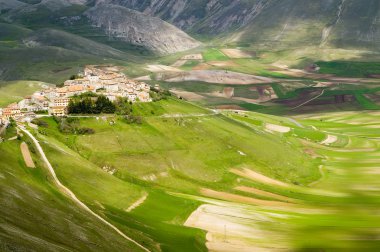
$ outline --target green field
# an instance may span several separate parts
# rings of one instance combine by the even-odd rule
[[[375,112],[358,113],[352,112],[307,115],[290,118],[248,112],[242,113],[226,112],[218,114],[183,101],[171,98],[156,103],[135,105],[134,114],[143,116],[143,124],[129,124],[117,117],[77,119],[81,126],[94,129],[95,134],[89,135],[64,134],[59,132],[57,122],[51,118],[44,118],[48,125],[33,132],[39,139],[60,180],[94,211],[103,216],[132,238],[152,251],[206,251],[206,232],[213,235],[214,239],[209,245],[230,246],[244,241],[246,248],[273,248],[305,251],[314,250],[375,251],[380,245],[377,240],[367,238],[376,236],[380,216],[372,213],[380,203],[377,194],[371,193],[378,186],[377,169],[379,151],[377,122],[380,116]],[[22,184],[15,179],[26,179],[29,183],[23,185],[23,190],[43,190],[46,194],[61,195],[60,200],[69,201],[45,178],[47,173],[37,156],[32,154],[39,167],[33,170],[24,168],[19,149],[19,140],[0,143],[1,156],[11,156],[1,167],[2,176],[8,176],[11,163],[17,163],[17,175],[1,186],[8,186],[5,191],[15,191],[9,187]],[[184,225],[198,209],[209,209],[198,213],[220,224],[208,226],[207,221]],[[68,203],[58,206],[63,211],[81,211]],[[21,246],[7,235],[2,237],[6,244],[13,244],[17,249]],[[275,181],[258,179],[248,171],[255,171]],[[29,223],[13,223],[18,228],[24,228],[36,221],[32,219]],[[36,217],[50,208],[48,204],[36,211]],[[67,240],[70,234],[63,234],[52,241]],[[41,235],[36,225],[27,232]],[[38,246],[31,240],[24,240],[25,246]],[[87,250],[82,245],[74,243],[75,250]],[[23,200],[30,205],[36,204],[31,198]],[[10,212],[3,208],[3,216],[10,216]],[[115,247],[122,243],[115,235]],[[23,207],[22,203],[16,203],[19,212]],[[16,132],[7,130],[9,137]],[[228,219],[217,211],[228,214]],[[2,196],[1,200],[6,201],[9,197]],[[92,225],[102,225],[94,220]],[[76,213],[77,218],[86,218]],[[268,237],[277,237],[274,242]],[[65,216],[61,212],[54,215]]]
[[[370,75],[380,75],[380,63],[376,62],[366,62],[344,61],[334,61],[326,62],[320,61],[315,63],[321,67],[320,73],[329,74],[334,74],[338,76],[351,77],[370,77]]]
[[[204,60],[209,61],[222,61],[229,60],[229,57],[228,57],[219,50],[220,49],[214,48],[209,48],[211,49],[207,49],[204,53],[203,51],[203,56]]]

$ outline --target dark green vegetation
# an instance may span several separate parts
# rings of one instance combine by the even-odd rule
[[[103,113],[107,114],[111,114],[115,113],[116,109],[116,105],[112,102],[104,95],[97,95],[93,93],[85,93],[78,96],[74,96],[70,101],[68,107],[68,114],[99,114]]]
[[[316,62],[317,65],[321,67],[320,73],[327,74],[333,74],[338,76],[353,77],[375,77],[376,75],[380,75],[380,63],[376,62],[362,62],[342,61],[333,61],[329,62]]]

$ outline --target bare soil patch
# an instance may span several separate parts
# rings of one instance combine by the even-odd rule
[[[173,75],[166,78],[163,75],[165,81],[170,82],[193,81],[199,81],[211,83],[228,84],[236,85],[240,85],[259,84],[272,83],[273,79],[265,77],[258,76],[229,71],[221,70],[193,70],[193,71],[177,73],[174,77]]]
[[[180,90],[175,89],[171,89],[170,91],[179,97],[181,97],[185,99],[186,100],[195,101],[205,99],[205,97],[199,94],[192,92]]]
[[[252,55],[254,54],[244,51],[243,51],[239,49],[221,49],[221,50],[227,57],[236,59],[243,58],[250,58],[255,55]]]
[[[135,78],[134,80],[139,81],[150,81],[151,80],[151,76],[149,75],[145,75],[147,76],[143,76]]]
[[[207,64],[218,67],[231,67],[238,66],[235,62],[231,61],[209,61],[211,62],[207,62]]]
[[[212,66],[206,63],[202,63],[200,64],[196,65],[198,66],[193,67],[193,70],[206,70],[211,68]]]
[[[338,139],[338,137],[334,135],[328,135],[326,139],[320,143],[324,145],[329,145],[335,143]]]
[[[231,169],[230,171],[235,174],[261,183],[284,187],[288,187],[291,186],[283,182],[270,178],[246,168],[245,168],[241,170],[237,169]]]
[[[257,195],[274,199],[286,202],[290,202],[294,203],[297,201],[293,199],[288,197],[276,194],[261,190],[251,187],[243,186],[239,186],[233,189],[237,190],[250,193]]]
[[[289,127],[283,126],[267,123],[265,126],[267,130],[272,131],[278,132],[281,133],[286,133],[290,132],[291,128]]]
[[[22,142],[20,146],[23,158],[24,158],[25,163],[28,168],[35,168],[35,165],[30,152],[28,145],[24,142]]]
[[[179,69],[171,66],[161,65],[149,65],[145,68],[149,71],[154,72],[181,72],[183,71]]]
[[[220,105],[215,107],[217,108],[215,109],[226,110],[242,110],[244,111],[247,110],[237,105]]]
[[[174,67],[180,67],[184,65],[187,61],[188,60],[184,60],[182,59],[177,61],[170,66]]]
[[[202,54],[198,53],[200,54],[192,54],[186,55],[181,58],[183,60],[203,60],[203,58]]]
[[[279,251],[275,248],[281,248],[281,245],[273,243],[273,248],[264,248],[259,245],[257,241],[265,239],[268,237],[278,237],[273,233],[259,228],[260,225],[256,222],[270,221],[272,220],[268,217],[258,213],[251,213],[239,208],[229,206],[204,204],[191,214],[185,223],[184,226],[199,228],[207,231],[206,239],[207,239],[206,245],[209,251],[228,252],[233,252],[237,251],[244,252],[258,251],[256,252],[269,251]]]

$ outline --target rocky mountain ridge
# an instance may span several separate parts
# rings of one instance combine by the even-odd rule
[[[107,35],[117,39],[125,41],[129,43],[146,47],[147,49],[160,54],[168,54],[191,49],[200,45],[200,43],[183,32],[174,26],[158,18],[154,17],[120,6],[114,5],[99,4],[83,13],[90,21],[93,25],[103,30]]]
[[[222,35],[233,41],[247,43],[289,46],[295,45],[300,46],[308,45],[353,48],[367,48],[380,50],[380,1],[374,0],[322,0],[318,1],[296,0],[236,0],[232,1],[224,0],[200,0],[196,2],[189,0],[98,0],[98,2],[105,2],[120,5],[161,18],[192,34],[202,34],[211,36]]]

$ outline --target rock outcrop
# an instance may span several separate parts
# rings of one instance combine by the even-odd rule
[[[132,44],[139,45],[159,54],[168,54],[188,50],[196,47],[200,45],[200,43],[176,27],[158,18],[147,15],[121,6],[104,4],[99,4],[83,13],[90,21],[93,25],[100,28],[110,37],[128,42]]]

